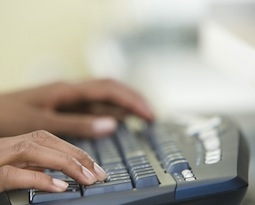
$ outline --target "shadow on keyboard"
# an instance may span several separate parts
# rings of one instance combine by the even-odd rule
[[[247,147],[243,138],[234,124],[226,119],[218,117],[201,117],[200,119],[164,123],[147,126],[145,130],[138,134],[134,132],[126,124],[121,123],[117,131],[113,136],[102,139],[92,141],[75,139],[66,139],[70,142],[88,152],[104,169],[108,174],[108,178],[103,182],[99,182],[89,186],[82,186],[61,172],[50,170],[45,171],[48,175],[64,180],[69,183],[68,191],[61,193],[50,193],[32,189],[28,191],[13,191],[8,193],[10,200],[13,205],[18,204],[36,204],[63,205],[71,204],[75,205],[88,204],[185,204],[204,204],[223,205],[227,204],[236,205],[241,203],[247,188],[248,162],[248,154]]]

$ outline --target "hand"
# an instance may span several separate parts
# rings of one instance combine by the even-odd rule
[[[105,80],[93,80],[81,83],[72,84],[70,83],[57,83],[9,94],[0,95],[0,136],[9,136],[29,132],[36,130],[43,129],[55,134],[60,135],[96,137],[108,135],[116,129],[116,119],[122,119],[128,114],[134,114],[149,121],[153,120],[153,114],[146,102],[140,95],[128,87],[116,81],[104,79]]]
[[[52,178],[44,173],[39,171],[34,171],[38,168],[48,168],[61,171],[76,180],[78,183],[86,185],[92,184],[98,181],[104,180],[107,176],[105,172],[95,163],[86,152],[76,147],[45,131],[36,131],[31,133],[13,137],[0,138],[0,151],[1,155],[0,160],[0,192],[13,189],[21,189],[32,188],[52,192],[60,192],[66,190],[68,184],[61,180]]]

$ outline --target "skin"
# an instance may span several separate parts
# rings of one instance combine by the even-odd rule
[[[106,136],[113,132],[117,126],[117,120],[123,119],[127,115],[133,114],[151,122],[154,118],[152,111],[142,96],[122,83],[113,80],[105,79],[93,80],[80,83],[56,83],[39,87],[7,94],[0,95],[0,140],[0,192],[13,189],[30,188],[53,192],[60,192],[65,190],[69,186],[65,182],[52,178],[39,170],[47,168],[61,171],[74,179],[81,184],[87,185],[104,180],[107,176],[105,172],[100,168],[86,152],[55,136],[60,136],[65,135],[77,137],[97,138]]]
[[[36,131],[28,134],[11,137],[1,138],[0,150],[1,154],[0,165],[0,191],[25,188],[34,188],[54,192],[58,192],[63,191],[67,188],[64,184],[60,186],[58,184],[54,184],[54,180],[49,176],[39,171],[35,171],[39,168],[48,168],[61,171],[74,179],[79,183],[88,185],[93,183],[96,181],[101,181],[105,179],[106,175],[103,173],[99,174],[95,171],[93,159],[84,151],[47,132],[48,131]],[[85,175],[82,171],[86,168],[87,172],[92,175]]]
[[[57,135],[71,135],[83,137],[97,137],[104,136],[114,131],[116,127],[112,126],[112,129],[99,132],[93,129],[93,123],[100,119],[109,120],[116,124],[116,119],[121,119],[129,114],[134,114],[146,120],[151,121],[154,119],[153,113],[147,103],[142,96],[122,83],[112,80],[106,79],[101,80],[93,80],[75,84],[65,83],[57,83],[31,89],[3,95],[0,95],[0,136],[11,136],[43,129]]]

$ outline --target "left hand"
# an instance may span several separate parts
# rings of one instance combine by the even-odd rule
[[[61,171],[72,178],[80,184],[90,185],[98,181],[104,181],[107,177],[107,175],[103,169],[97,164],[94,161],[85,151],[66,142],[48,132],[41,130],[26,134],[10,137],[6,137],[0,138],[0,152],[1,156],[0,161],[0,192],[9,190],[33,188],[50,192],[62,192],[67,189],[68,185],[65,181],[55,178],[53,178],[45,173],[38,171],[46,168]]]
[[[142,96],[122,83],[113,80],[105,79],[88,81],[81,83],[56,83],[13,93],[0,95],[0,136],[11,136],[31,132],[31,131],[43,129],[58,135],[64,135],[86,137],[98,137],[107,135],[111,133],[116,129],[117,123],[116,119],[121,119],[128,114],[134,114],[148,121],[152,121],[154,118],[152,111]]]

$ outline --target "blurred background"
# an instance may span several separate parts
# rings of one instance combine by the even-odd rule
[[[107,1],[97,0],[90,1],[76,0],[71,2],[66,0],[36,1],[0,0],[0,91],[4,92],[60,80],[82,80],[95,77],[111,77],[124,81],[139,90],[147,97],[158,114],[163,116],[173,112],[232,113],[249,113],[255,111],[255,50],[254,46],[255,40],[255,1],[241,0],[134,0],[111,0]]]

